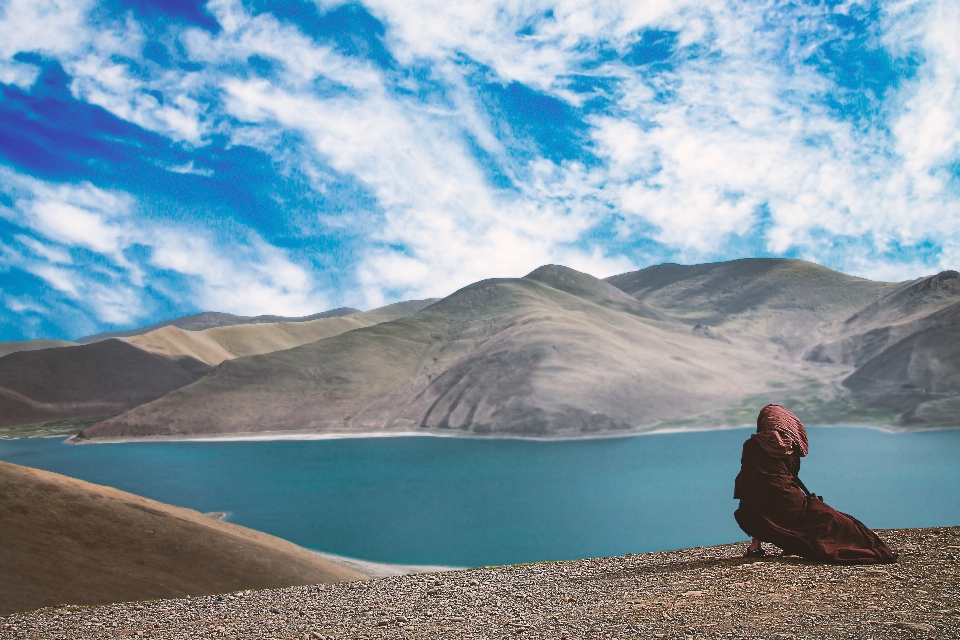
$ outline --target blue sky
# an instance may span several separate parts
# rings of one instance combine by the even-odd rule
[[[339,306],[370,308],[400,299],[442,296],[481,278],[522,275],[544,263],[561,263],[602,277],[666,261],[692,263],[755,256],[795,256],[868,278],[900,281],[960,265],[960,3],[951,0],[870,2],[655,0],[624,2],[373,0],[363,3],[245,0],[0,0],[0,340],[76,337],[204,310],[303,315]]]

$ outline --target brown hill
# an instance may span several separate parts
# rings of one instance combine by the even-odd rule
[[[273,536],[211,518],[200,513],[52,473],[0,462],[0,567],[0,615],[60,604],[93,604],[213,594],[251,588],[264,588],[365,579],[362,575],[328,561],[314,553]]]
[[[803,354],[814,345],[837,334],[846,320],[887,293],[897,289],[898,284],[875,282],[851,276],[805,261],[785,259],[745,259],[727,262],[696,265],[666,264],[607,278],[608,282],[650,306],[686,323],[723,328],[727,334],[738,334],[755,349],[792,358]]]
[[[104,417],[116,415],[191,383],[225,360],[289,348],[415,313],[434,300],[401,302],[367,312],[297,322],[284,322],[226,326],[199,331],[185,331],[173,325],[130,338],[112,338],[78,346],[16,352],[0,358],[0,428],[43,423],[57,420]]]
[[[631,432],[712,409],[746,393],[804,386],[807,376],[798,369],[769,362],[764,357],[729,340],[710,339],[630,298],[604,282],[564,267],[547,266],[521,279],[486,280],[465,288],[411,317],[362,329],[292,349],[225,362],[216,371],[193,384],[118,417],[83,430],[81,439],[309,430],[326,432],[415,431],[544,437],[570,437]]]
[[[842,365],[848,375],[843,381],[836,398],[850,409],[818,416],[828,421],[876,421],[880,414],[858,414],[856,405],[880,410],[904,426],[932,425],[960,425],[960,375],[960,342],[956,341],[957,318],[960,313],[960,273],[950,271],[902,283],[879,283],[856,278],[797,260],[754,259],[694,266],[663,265],[607,279],[647,304],[683,321],[711,324],[756,350],[780,357],[827,365]],[[809,371],[829,383],[830,367],[815,367]]]
[[[0,342],[0,357],[16,352],[40,350],[45,349],[68,346],[75,346],[79,343],[63,340],[36,339],[38,340],[20,341]]]
[[[230,326],[192,333],[171,327],[125,340],[143,350],[164,357],[191,372],[219,364],[215,373],[179,390],[135,410],[84,430],[87,439],[276,431],[366,432],[407,430],[544,437],[563,437],[634,432],[653,428],[744,423],[765,401],[784,401],[802,412],[805,420],[822,423],[879,422],[911,426],[957,424],[960,362],[951,350],[953,318],[960,306],[960,274],[948,272],[906,283],[871,282],[798,260],[753,259],[702,265],[662,265],[602,280],[564,267],[547,265],[520,279],[489,280],[471,285],[409,318],[426,302],[307,322]]]
[[[171,326],[123,340],[146,351],[174,358],[190,358],[215,366],[226,360],[287,349],[323,339],[356,329],[412,315],[437,300],[430,299],[401,302],[366,312],[358,312],[344,316],[334,316],[308,321],[244,324],[211,328],[201,331],[187,331]]]
[[[923,423],[920,406],[927,403],[936,403],[942,408],[947,401],[955,408],[960,408],[957,397],[960,393],[960,302],[936,312],[923,319],[922,326],[917,322],[910,323],[914,330],[904,337],[864,362],[844,381],[844,385],[872,404],[910,413],[906,420],[915,423]]]
[[[210,368],[206,363],[191,359],[175,360],[147,352],[117,339],[110,339],[93,344],[13,353],[0,359],[0,427],[40,423],[66,419],[115,415],[145,402],[153,400],[194,381]]]
[[[76,339],[78,344],[86,344],[110,338],[130,337],[144,334],[166,327],[174,327],[189,331],[201,331],[212,328],[245,324],[254,324],[288,322],[304,322],[324,318],[344,316],[360,312],[355,309],[344,307],[307,316],[294,318],[270,315],[264,315],[252,317],[242,316],[221,312],[203,312],[164,321],[148,326],[129,330],[99,333]]]

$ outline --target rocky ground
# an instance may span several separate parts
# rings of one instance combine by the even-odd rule
[[[836,567],[776,556],[749,561],[736,556],[746,545],[729,545],[599,559],[546,563],[394,577],[364,582],[235,593],[228,595],[86,608],[60,607],[0,619],[0,637],[7,639],[144,637],[149,638],[260,638],[320,640],[340,639],[471,638],[960,638],[960,527],[884,531],[880,535],[902,554],[897,565]]]

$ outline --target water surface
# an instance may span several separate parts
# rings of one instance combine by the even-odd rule
[[[231,521],[277,535],[309,548],[380,562],[465,566],[602,556],[721,543],[745,539],[734,519],[733,481],[738,471],[741,446],[751,430],[739,429],[610,439],[552,442],[481,439],[412,437],[295,441],[209,442],[158,442],[70,446],[57,439],[0,440],[0,459],[52,471],[205,512],[227,511]],[[960,525],[960,430],[901,434],[851,427],[810,428],[811,450],[800,473],[806,484],[833,506],[876,528]]]

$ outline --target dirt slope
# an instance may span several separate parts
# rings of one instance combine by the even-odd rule
[[[311,552],[273,536],[217,520],[192,511],[52,473],[0,462],[0,596],[0,615],[58,604],[95,604],[229,592],[237,589],[276,587],[364,579],[362,575],[328,561]]]
[[[547,266],[521,279],[490,280],[471,285],[409,318],[381,324],[292,349],[226,362],[210,375],[159,400],[84,430],[80,436],[87,439],[274,431],[364,432],[374,430],[405,430],[541,437],[570,437],[631,432],[715,407],[745,393],[804,384],[800,370],[769,365],[758,355],[731,342],[698,335],[685,324],[660,320],[662,316],[598,279],[563,267]]]

